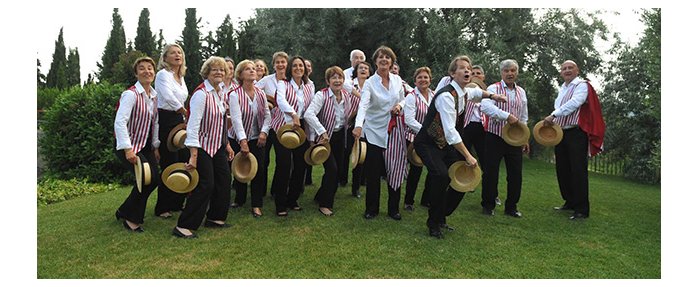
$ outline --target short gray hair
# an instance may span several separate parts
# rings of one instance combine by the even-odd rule
[[[499,66],[500,72],[504,69],[512,66],[512,65],[516,67],[517,71],[519,68],[519,66],[516,60],[512,59],[507,59],[500,62]]]
[[[356,50],[352,50],[350,53],[350,62],[352,59],[354,54],[356,53],[360,53],[364,54],[364,58],[365,57],[365,53],[362,51],[358,49],[354,49]]]

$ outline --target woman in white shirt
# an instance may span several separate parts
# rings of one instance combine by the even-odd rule
[[[344,77],[342,69],[337,66],[334,66],[327,69],[325,73],[325,79],[328,86],[315,94],[310,105],[305,113],[305,117],[309,127],[308,134],[310,139],[322,144],[329,142],[331,150],[329,158],[323,164],[325,172],[322,179],[322,183],[315,198],[319,205],[319,211],[324,215],[329,216],[333,215],[334,198],[338,187],[338,176],[337,178],[338,167],[342,162],[344,158],[345,129],[347,122],[349,108],[355,100],[357,103],[360,99],[350,96],[343,88]]]
[[[396,60],[396,55],[389,47],[381,46],[373,53],[373,60],[377,68],[377,72],[367,80],[362,91],[353,134],[357,141],[362,135],[366,138],[367,146],[366,159],[364,163],[364,171],[366,175],[366,209],[364,215],[365,219],[374,219],[379,212],[380,198],[380,175],[385,175],[388,182],[388,215],[395,220],[401,220],[401,215],[399,214],[400,186],[405,173],[406,164],[404,132],[401,128],[404,123],[402,119],[402,109],[405,93],[401,78],[389,72],[391,66]]]
[[[268,75],[268,69],[266,63],[261,59],[256,59],[254,60],[253,60],[255,64],[256,76],[255,83],[259,81],[264,77]]]
[[[185,143],[190,152],[189,160],[185,165],[187,170],[197,169],[199,176],[199,183],[187,198],[187,202],[171,234],[181,238],[192,238],[197,236],[191,231],[198,229],[206,216],[204,226],[215,228],[230,227],[225,222],[227,217],[230,200],[231,173],[228,161],[232,160],[234,153],[227,139],[225,128],[225,120],[226,106],[220,85],[228,71],[224,58],[214,56],[210,58],[202,65],[201,76],[206,80],[196,88],[190,100],[190,117],[187,124],[187,135]]]
[[[314,90],[308,79],[304,59],[298,55],[291,59],[286,71],[286,79],[277,83],[276,99],[278,107],[272,115],[272,127],[276,132],[283,124],[292,124],[299,129],[305,127],[303,116],[311,101]],[[307,141],[291,151],[276,141],[273,146],[276,152],[276,165],[271,190],[274,195],[276,206],[276,212],[278,216],[286,216],[289,209],[297,211],[302,210],[297,201],[304,188],[303,184],[305,169],[304,153],[309,145]]]
[[[158,97],[158,109],[160,128],[158,136],[161,143],[166,143],[169,134],[174,127],[185,122],[187,111],[185,107],[185,102],[188,96],[188,90],[184,78],[187,69],[183,49],[177,44],[169,44],[164,47],[158,63],[158,72],[155,79],[155,87]],[[155,215],[164,218],[172,217],[172,212],[178,211],[182,210],[186,195],[173,192],[162,182],[158,185],[158,192],[157,201],[154,210]],[[186,147],[177,151],[170,151],[167,144],[162,144],[159,149],[161,157],[159,162],[161,170],[174,163],[186,161],[189,156]]]
[[[429,106],[434,95],[434,91],[429,88],[432,78],[431,68],[425,67],[420,67],[414,72],[415,82],[415,89],[406,96],[405,103],[405,122],[408,127],[406,134],[407,145],[412,144],[416,135],[422,127],[422,123],[427,112]],[[414,198],[419,180],[422,172],[422,168],[411,164],[407,177],[406,192],[404,202],[404,209],[410,211],[414,210]],[[430,177],[427,178],[421,198],[421,206],[429,206],[429,196]]]
[[[351,132],[354,128],[354,124],[361,96],[361,92],[367,79],[368,79],[373,71],[369,62],[361,61],[352,68],[351,81],[352,85],[348,85],[353,88],[348,91],[346,90],[347,84],[344,84],[344,90],[350,93],[350,95],[359,100],[353,101],[351,106],[349,108],[348,115],[347,131]],[[354,197],[360,198],[361,194],[359,190],[361,183],[365,184],[365,177],[363,173],[363,164],[357,164],[355,168],[352,171],[352,185],[351,190]],[[348,173],[350,152],[346,152],[342,163],[339,169],[339,183],[343,186],[348,183]],[[347,135],[345,148],[350,149],[354,144],[354,137],[350,135]]]
[[[148,57],[143,57],[136,60],[134,64],[134,72],[139,80],[134,85],[122,93],[117,110],[114,125],[114,134],[116,138],[116,156],[133,172],[138,157],[149,164],[151,169],[151,183],[142,187],[140,192],[135,182],[129,196],[115,212],[116,220],[123,219],[123,225],[128,231],[143,232],[142,227],[147,200],[149,196],[159,183],[159,174],[157,164],[160,156],[158,150],[160,143],[157,137],[158,131],[157,93],[151,86],[154,76],[154,61]]]
[[[229,106],[234,130],[233,137],[230,142],[234,152],[253,153],[258,163],[263,163],[266,157],[264,147],[267,141],[271,118],[269,110],[266,104],[266,98],[264,92],[253,84],[256,79],[256,72],[254,63],[248,59],[239,63],[235,71],[235,77],[241,85],[229,93]],[[251,212],[254,217],[262,216],[263,197],[265,192],[263,182],[266,177],[261,176],[263,169],[259,168],[251,183]],[[239,207],[245,204],[247,193],[247,184],[233,179],[233,183],[236,193],[234,205]]]

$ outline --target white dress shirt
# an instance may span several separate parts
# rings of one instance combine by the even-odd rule
[[[322,91],[318,91],[314,96],[305,114],[305,118],[307,123],[312,129],[314,131],[314,135],[321,135],[327,131],[325,127],[321,123],[318,118],[317,115],[321,110],[325,102],[325,97]],[[335,116],[335,122],[332,132],[338,131],[342,129],[346,123],[344,107],[345,103],[345,98],[343,97],[341,101],[337,102],[335,93],[330,88],[329,92],[332,100]],[[311,140],[314,140],[314,136],[310,136]],[[327,136],[330,136],[329,132]]]
[[[349,67],[343,71],[345,80],[344,79],[343,88],[344,90],[351,94],[351,92],[353,88],[353,83],[352,74],[354,69],[353,67]]]
[[[206,93],[202,90],[197,90],[192,96],[190,100],[190,117],[187,124],[187,135],[184,146],[198,148],[202,148],[199,138],[199,132],[202,119],[204,115],[206,103]],[[221,115],[225,113],[224,95],[223,95],[221,90],[218,94],[213,97]],[[214,87],[210,84],[208,80],[204,80],[204,89],[210,93],[216,94]]]
[[[586,84],[579,84],[585,81],[581,78],[577,77],[568,84],[563,83],[554,104],[555,110],[551,114],[558,118],[569,115],[578,109],[586,102],[588,93],[588,88]],[[569,89],[578,84],[580,85],[575,89],[571,99],[564,104],[565,105],[561,104],[562,99],[569,93]]]
[[[415,97],[417,97],[421,102],[425,103],[427,107],[429,106],[433,97],[433,92],[429,89],[429,95],[427,95],[428,99],[423,96],[418,88],[414,89],[415,93],[409,93],[405,100],[404,112],[406,125],[416,134],[418,133],[422,126],[422,124],[416,118],[416,113],[417,107],[415,103]]]
[[[522,108],[521,115],[515,115],[522,123],[526,124],[528,119],[527,99],[525,90],[515,85],[514,89],[509,89],[506,85],[502,83],[506,94],[508,103],[513,103],[516,98],[516,92],[517,88],[521,91],[520,95],[522,102]],[[494,101],[490,99],[484,99],[481,104],[481,108],[482,112],[488,116],[493,118],[499,121],[506,121],[510,113],[502,110],[496,106]],[[497,93],[497,89],[495,84],[488,86],[488,91],[492,93]]]
[[[462,142],[462,140],[458,132],[455,127],[456,121],[456,116],[461,114],[464,111],[466,96],[468,101],[478,102],[482,99],[483,91],[478,88],[461,88],[454,80],[449,84],[454,87],[458,97],[458,111],[455,110],[455,105],[453,97],[449,92],[443,92],[435,99],[435,106],[440,115],[440,117],[444,131],[444,135],[449,145],[453,145]]]
[[[277,86],[277,82],[276,75],[275,73],[266,76],[261,79],[254,85],[261,89],[262,89],[266,95],[273,96],[276,94]]]
[[[181,85],[174,79],[174,73],[165,69],[161,69],[157,74],[155,80],[155,90],[157,91],[158,99],[158,108],[161,109],[173,111],[177,111],[182,108],[188,95],[188,90],[183,77],[180,78]]]
[[[133,107],[136,101],[136,95],[130,90],[125,90],[121,96],[118,110],[115,117],[114,128],[116,140],[116,149],[120,150],[133,148],[128,129],[128,125],[132,112]],[[159,136],[159,126],[157,121],[157,117],[155,117],[156,122],[149,127],[153,127],[151,134],[151,143],[152,147],[157,149],[160,145]],[[151,87],[149,96],[145,93],[145,98],[148,111],[154,111],[153,100],[158,95],[155,89]],[[135,86],[137,94],[144,95],[145,91],[140,82],[136,82]]]
[[[389,85],[387,90],[383,85],[381,77],[377,73],[368,78],[364,84],[361,94],[361,99],[357,113],[355,127],[362,127],[363,134],[365,135],[368,142],[382,148],[387,148],[388,134],[387,130],[391,115],[390,110],[397,104],[404,107],[404,97],[405,93],[402,80],[400,76],[389,73]]]
[[[294,80],[287,82],[282,80],[277,82],[277,104],[279,108],[283,113],[285,122],[288,123],[292,122],[292,117],[287,113],[297,113],[300,119],[303,119],[305,104],[305,97],[303,86],[305,85],[298,86]],[[287,87],[294,89],[296,95],[298,111],[294,109],[288,102],[286,98],[286,91]]]

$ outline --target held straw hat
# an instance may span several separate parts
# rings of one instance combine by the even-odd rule
[[[162,181],[168,188],[177,193],[187,193],[192,191],[198,184],[199,180],[199,176],[198,171],[194,169],[190,171],[185,169],[185,163],[179,162],[166,167],[161,176]]]

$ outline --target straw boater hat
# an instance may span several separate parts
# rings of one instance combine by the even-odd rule
[[[555,146],[562,140],[563,134],[561,127],[556,123],[551,126],[544,125],[544,120],[540,120],[534,127],[533,134],[535,141],[544,146]]]
[[[136,184],[139,192],[142,192],[142,187],[151,184],[151,170],[148,162],[141,159],[141,157],[137,155],[137,161],[134,165],[135,176],[136,180]]]
[[[186,139],[186,123],[180,123],[173,128],[168,135],[167,140],[167,147],[169,151],[174,152],[185,147],[184,143]]]
[[[306,140],[306,135],[303,129],[299,127],[295,129],[292,124],[285,124],[278,129],[277,133],[277,139],[282,145],[288,149],[294,149],[298,147],[303,144]]]
[[[165,168],[165,169],[162,173],[161,178],[166,187],[177,193],[187,193],[192,191],[198,184],[199,180],[199,176],[198,171],[194,169],[190,171],[185,169],[185,163],[179,162],[180,163],[175,163]]]
[[[413,143],[410,143],[407,148],[406,152],[408,161],[413,165],[418,167],[422,167],[424,165],[422,160],[416,152]]]
[[[256,158],[251,152],[246,155],[248,156],[243,156],[242,152],[238,152],[235,156],[231,164],[231,171],[234,177],[238,182],[243,183],[247,183],[251,181],[256,175],[258,167],[258,163]]]
[[[527,125],[519,121],[512,125],[507,122],[502,130],[502,137],[506,143],[512,146],[522,146],[528,143],[530,136],[530,131]]]
[[[479,78],[471,77],[470,79],[470,83],[467,84],[466,87],[470,87],[473,88],[478,87],[483,90],[487,88],[486,84],[480,79]]]
[[[315,144],[311,146],[306,150],[304,154],[304,158],[305,162],[309,165],[319,165],[324,163],[330,156],[331,149],[329,142],[324,144]]]
[[[350,156],[350,165],[351,169],[354,169],[357,165],[358,164],[363,164],[364,161],[366,156],[366,143],[360,140],[356,140],[352,148],[352,150]]]
[[[471,166],[467,166],[465,161],[457,161],[450,166],[448,172],[449,178],[451,179],[450,183],[450,187],[459,192],[474,192],[475,188],[481,183],[482,172],[479,165]]]

